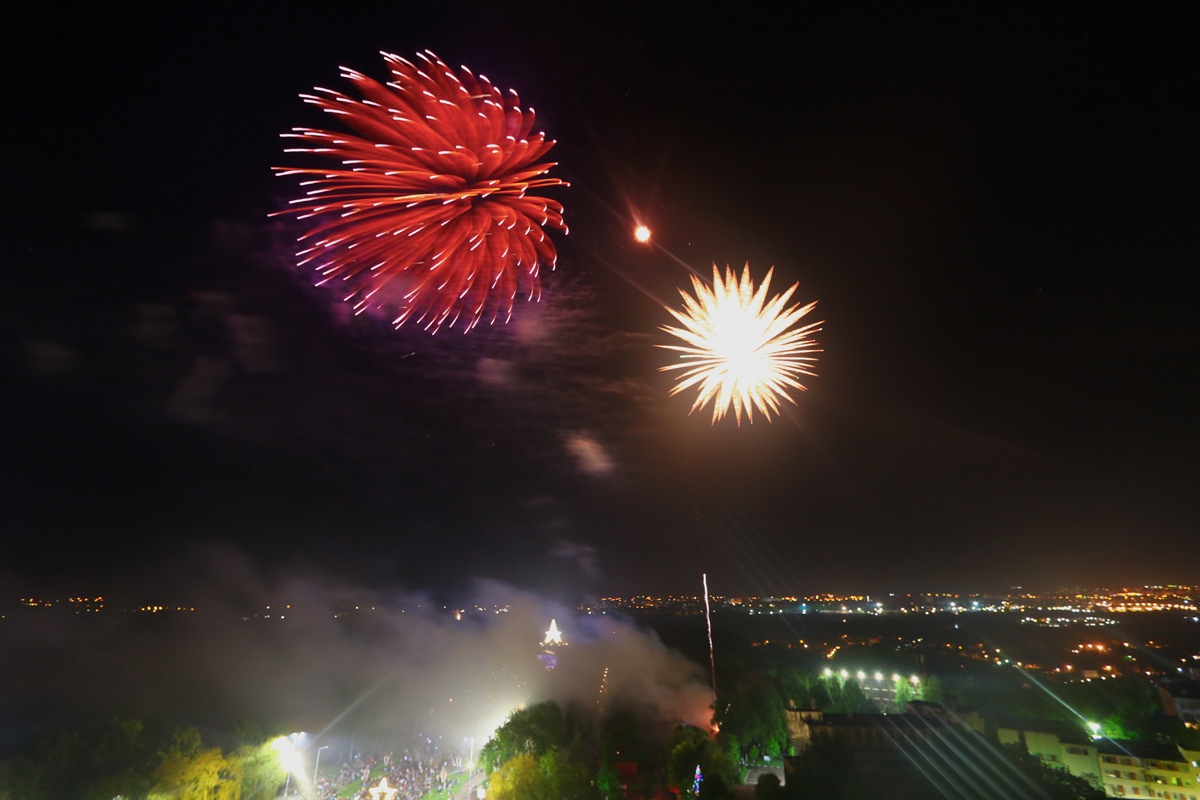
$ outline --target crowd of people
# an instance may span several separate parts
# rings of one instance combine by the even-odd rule
[[[393,800],[420,800],[431,792],[448,789],[453,774],[466,770],[465,760],[459,755],[451,756],[431,749],[420,751],[405,751],[399,754],[393,753],[354,754],[349,761],[343,762],[335,776],[323,770],[310,796],[315,800],[334,800],[340,797],[351,797],[355,800],[373,800],[369,790],[378,784],[383,777],[387,778],[388,786],[397,790]],[[357,781],[360,789],[352,795],[345,794],[343,790]]]

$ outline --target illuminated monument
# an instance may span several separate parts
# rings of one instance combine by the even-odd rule
[[[552,648],[564,646],[567,644],[563,639],[561,631],[557,628],[556,621],[552,618],[549,629],[545,632],[545,637],[541,644],[546,648],[539,656],[539,660],[546,670],[553,670],[557,664],[557,656]]]
[[[392,800],[399,790],[389,786],[385,775],[377,786],[369,789],[372,800]]]

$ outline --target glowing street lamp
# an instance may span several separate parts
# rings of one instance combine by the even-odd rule
[[[322,751],[330,746],[326,745],[320,747],[317,751],[315,759],[314,772],[313,784],[314,792],[318,784],[319,763],[321,752]]]
[[[281,764],[286,772],[284,795],[286,799],[290,790],[290,779],[293,772],[302,769],[299,760],[299,756],[296,750],[296,739],[303,736],[303,732],[296,732],[286,737],[280,736],[273,743],[273,747],[278,751]]]
[[[295,747],[294,740],[289,737],[287,740],[287,746],[286,755],[281,751],[282,760],[286,771],[285,789],[283,796],[286,800],[290,789],[290,779],[293,767],[295,756]]]

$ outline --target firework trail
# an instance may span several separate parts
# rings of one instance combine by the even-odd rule
[[[684,327],[660,326],[662,330],[684,341],[687,345],[656,345],[680,353],[680,362],[661,367],[661,371],[682,370],[671,396],[697,385],[700,390],[689,414],[713,401],[713,425],[732,407],[739,426],[744,412],[751,423],[756,407],[769,421],[772,413],[779,414],[779,397],[795,402],[788,393],[789,388],[803,391],[806,387],[796,379],[802,375],[816,376],[811,367],[820,351],[812,335],[820,330],[821,322],[792,327],[815,307],[816,303],[785,307],[799,284],[767,301],[773,267],[756,290],[747,264],[740,279],[727,266],[724,277],[714,264],[712,287],[706,286],[698,277],[692,276],[695,298],[680,290],[685,306],[684,311],[665,309]]]
[[[713,646],[713,642],[710,607],[706,573],[702,573],[708,638],[710,650],[710,666],[712,679],[714,710],[717,698],[717,692],[715,674],[715,655]]]
[[[486,78],[461,67],[457,73],[429,51],[418,55],[419,66],[399,56],[382,53],[393,79],[385,85],[343,66],[341,76],[353,82],[362,100],[319,87],[302,99],[337,117],[358,135],[299,127],[284,135],[306,145],[284,151],[340,160],[341,168],[275,167],[276,174],[302,176],[306,194],[281,212],[316,222],[299,240],[307,246],[297,254],[299,265],[309,265],[321,275],[318,284],[343,285],[342,298],[354,305],[355,314],[378,308],[394,313],[395,327],[411,319],[433,331],[462,319],[467,332],[483,319],[508,321],[518,291],[532,299],[540,297],[539,266],[554,266],[557,252],[544,227],[565,231],[561,204],[530,191],[566,183],[544,175],[556,164],[540,161],[555,143],[542,133],[532,134],[534,110],[521,111],[516,91],[505,95]]]

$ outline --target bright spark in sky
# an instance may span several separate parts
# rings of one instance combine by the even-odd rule
[[[666,309],[683,327],[663,325],[660,329],[684,341],[687,345],[657,345],[680,353],[678,362],[659,368],[663,371],[681,370],[671,396],[696,386],[699,392],[689,414],[713,401],[713,424],[723,418],[731,406],[740,426],[743,412],[751,423],[756,408],[769,422],[772,413],[779,414],[779,397],[794,403],[787,389],[806,390],[798,380],[801,375],[815,376],[812,367],[820,350],[812,336],[821,329],[822,321],[794,327],[817,303],[787,305],[799,284],[767,301],[773,267],[756,290],[747,263],[740,278],[727,266],[724,276],[714,264],[712,287],[693,275],[694,297],[679,289],[685,305],[684,311]]]
[[[637,242],[642,243],[647,243],[650,241],[652,233],[648,227],[642,224],[636,226],[634,233],[634,237]]]

